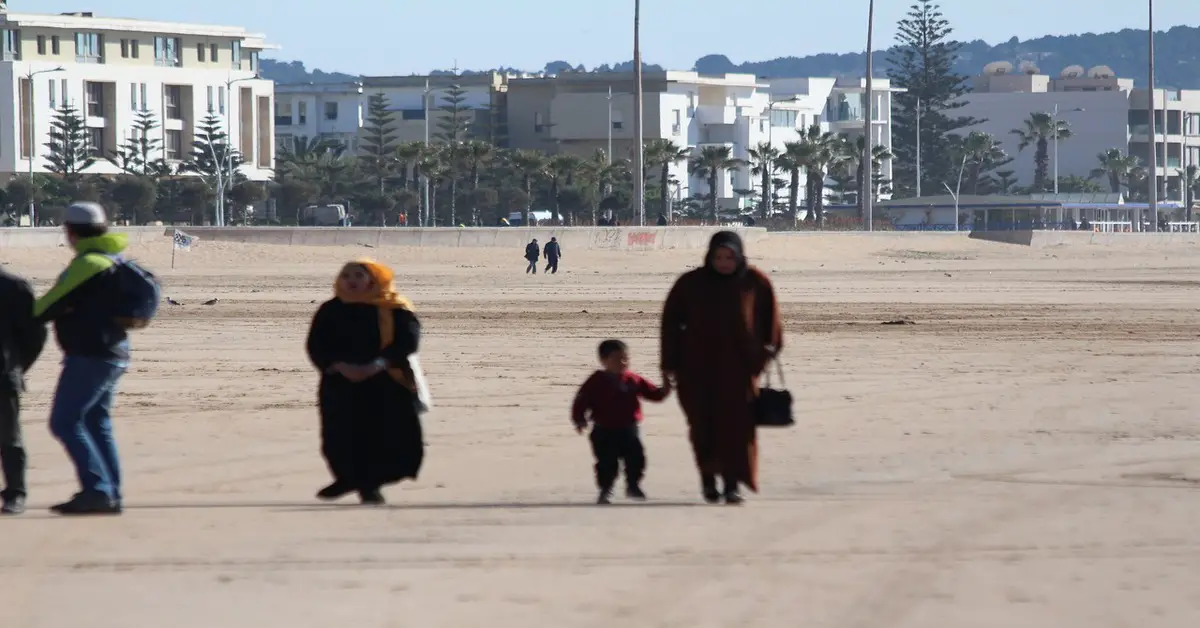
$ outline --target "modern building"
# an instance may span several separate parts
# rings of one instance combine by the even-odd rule
[[[1150,140],[1148,110],[1151,98],[1147,90],[1134,88],[1132,80],[1115,77],[1109,68],[1102,66],[1086,70],[1080,66],[1067,67],[1054,79],[1028,64],[1015,73],[1011,64],[999,62],[988,65],[982,75],[973,79],[974,91],[963,97],[964,106],[954,111],[956,115],[969,116],[984,121],[964,131],[983,131],[995,137],[1014,161],[1004,169],[1014,171],[1018,185],[1028,186],[1033,179],[1035,146],[1020,150],[1013,130],[1021,128],[1032,113],[1048,113],[1068,123],[1073,134],[1070,139],[1058,141],[1057,151],[1051,144],[1051,178],[1056,160],[1060,178],[1070,176],[1087,177],[1100,166],[1098,155],[1115,148],[1141,159],[1143,164],[1148,164]],[[1157,177],[1163,200],[1182,201],[1181,172],[1189,165],[1200,164],[1200,90],[1159,89],[1154,94],[1156,136],[1159,148]]]
[[[305,142],[316,139],[340,143],[351,151],[357,150],[357,138],[366,116],[366,105],[361,82],[348,83],[276,85],[274,119],[277,145],[281,149],[291,149],[297,139]]]
[[[156,115],[162,158],[179,164],[187,160],[200,125],[210,115],[217,117],[246,161],[241,173],[254,181],[271,178],[274,164],[273,83],[258,77],[259,51],[273,48],[263,37],[240,28],[97,17],[90,13],[40,14],[0,12],[0,176],[47,171],[46,150],[56,112],[73,106],[86,123],[89,149],[99,158],[107,157],[132,137],[138,112],[148,111]],[[100,158],[87,172],[99,174],[119,173],[118,167]]]
[[[863,130],[861,107],[855,111],[850,103],[862,101],[863,84],[832,79],[774,79],[768,82],[752,75],[736,74],[713,76],[692,72],[662,71],[643,73],[643,139],[669,140],[696,153],[707,146],[729,146],[733,158],[749,162],[751,149],[766,142],[782,150],[786,144],[797,140],[801,131],[814,123],[826,131],[845,132],[852,137]],[[507,117],[511,146],[590,156],[602,149],[619,158],[632,158],[634,147],[634,75],[630,73],[566,73],[555,76],[509,79]],[[742,208],[754,203],[760,192],[760,180],[747,166],[722,172],[717,182],[717,197],[724,208]],[[687,163],[682,161],[669,168],[677,199],[709,194],[708,180],[690,175]],[[890,147],[890,86],[882,80],[875,89],[878,104],[877,142]],[[885,173],[890,173],[891,163],[885,165]]]

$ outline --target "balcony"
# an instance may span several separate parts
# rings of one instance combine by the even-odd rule
[[[701,144],[737,144],[736,124],[707,124],[703,126],[700,141]]]

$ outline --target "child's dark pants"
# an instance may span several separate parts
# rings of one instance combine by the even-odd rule
[[[596,459],[595,469],[597,485],[603,491],[611,490],[619,472],[619,461],[624,460],[627,486],[638,486],[642,480],[646,466],[646,457],[637,426],[615,428],[595,427],[590,436],[593,452]]]

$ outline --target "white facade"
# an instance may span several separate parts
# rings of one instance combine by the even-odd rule
[[[350,150],[357,150],[357,135],[365,120],[366,104],[361,83],[342,83],[323,85],[280,85],[275,88],[275,107],[274,116],[277,142],[280,148],[291,146],[294,138],[318,139],[339,142]]]
[[[0,13],[0,31],[4,31],[5,48],[0,63],[0,175],[47,172],[46,153],[55,114],[62,106],[73,106],[85,120],[97,159],[87,173],[115,174],[121,171],[105,158],[129,140],[139,111],[151,111],[160,125],[155,131],[164,148],[159,156],[177,164],[187,160],[198,128],[210,113],[216,116],[246,161],[241,172],[251,180],[266,180],[272,177],[274,162],[273,83],[258,78],[258,52],[269,47],[261,36],[236,28],[99,18],[86,14],[52,15]]]
[[[1088,178],[1099,165],[1098,155],[1115,148],[1139,158],[1145,166],[1149,158],[1148,112],[1149,98],[1146,90],[1132,88],[1132,81],[1117,78],[1089,76],[1051,78],[1045,75],[999,74],[978,76],[974,82],[977,90],[963,97],[964,106],[955,111],[956,115],[975,117],[985,121],[963,132],[980,131],[992,134],[1014,161],[1003,168],[1015,171],[1016,185],[1029,186],[1033,181],[1035,146],[1018,151],[1018,137],[1011,131],[1021,128],[1032,113],[1055,114],[1070,126],[1073,137],[1058,142],[1057,159],[1059,178],[1073,176]],[[1155,90],[1155,121],[1158,146],[1158,179],[1166,201],[1183,201],[1179,172],[1189,165],[1200,165],[1200,90]],[[1056,154],[1051,142],[1049,178],[1053,179]],[[1107,187],[1107,179],[1099,178],[1096,182]]]

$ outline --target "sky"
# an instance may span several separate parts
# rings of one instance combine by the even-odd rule
[[[631,60],[633,0],[457,0],[451,3],[408,0],[205,0],[201,2],[172,2],[161,0],[9,0],[9,12],[91,11],[102,16],[241,26],[267,35],[268,41],[282,47],[263,56],[304,62],[308,68],[368,75],[417,74],[436,69],[487,69],[501,66],[536,71],[555,59],[591,66]],[[697,59],[707,54],[724,54],[736,63],[790,56],[863,51],[866,44],[867,0],[642,0],[642,36],[643,60],[672,69],[689,70]],[[1113,31],[1128,28],[1146,28],[1148,3],[1129,0],[942,0],[942,9],[960,40],[1006,41],[1016,36],[1024,40],[1046,35]],[[913,0],[876,0],[876,48],[885,48],[895,41],[896,26]],[[1156,0],[1156,30],[1200,23],[1196,0]],[[1086,63],[1103,64],[1101,58]]]

